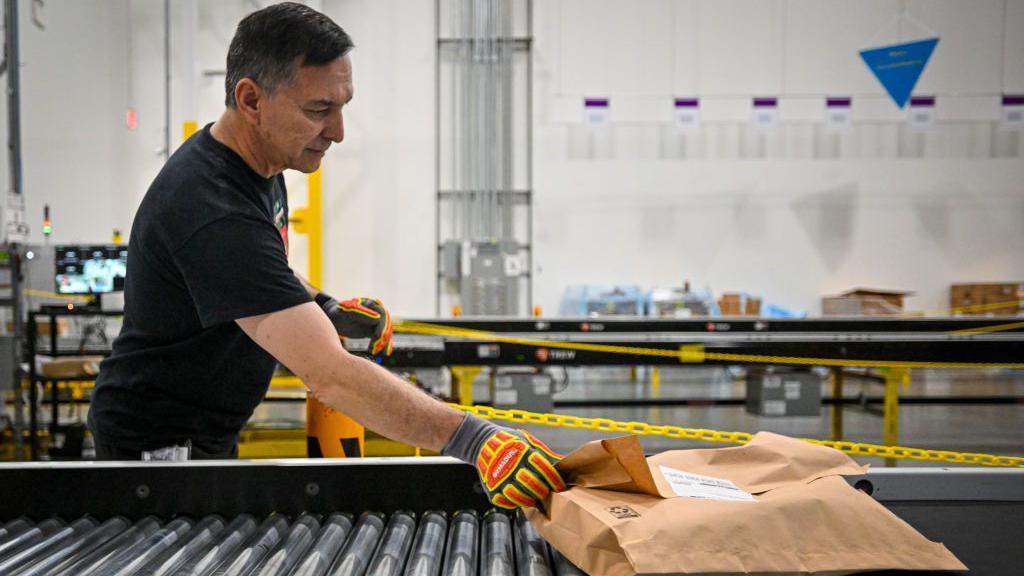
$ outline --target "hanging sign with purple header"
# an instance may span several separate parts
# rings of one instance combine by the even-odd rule
[[[1002,127],[1017,129],[1024,127],[1024,95],[1002,95]]]
[[[825,125],[829,130],[837,132],[844,132],[848,130],[852,124],[851,109],[852,99],[848,97],[827,97],[826,102]]]
[[[771,97],[758,97],[753,99],[752,104],[753,108],[752,123],[756,128],[763,129],[768,129],[773,127],[777,124],[778,118],[778,103],[777,98]]]
[[[594,128],[607,127],[610,123],[610,103],[608,98],[584,98],[584,123],[587,127]]]
[[[860,52],[860,56],[885,89],[897,106],[903,108],[907,102],[939,40],[937,37],[865,50]]]
[[[936,100],[934,96],[915,96],[910,99],[910,105],[908,113],[908,122],[912,128],[920,130],[926,130],[933,126],[935,119],[935,104]]]
[[[699,128],[700,121],[699,110],[699,98],[676,98],[674,101],[674,117],[676,127],[681,130],[693,130]]]

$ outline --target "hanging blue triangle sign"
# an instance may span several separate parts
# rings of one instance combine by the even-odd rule
[[[929,39],[863,50],[860,55],[868,67],[875,75],[896,104],[903,109],[910,96],[938,42],[938,38]]]

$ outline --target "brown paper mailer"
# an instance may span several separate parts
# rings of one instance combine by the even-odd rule
[[[557,467],[572,487],[549,497],[546,504],[547,515],[537,509],[526,510],[533,525],[559,552],[591,576],[629,576],[640,574],[840,574],[887,569],[962,571],[968,569],[941,544],[930,541],[869,496],[851,487],[840,475],[860,475],[866,470],[840,451],[763,431],[746,445],[730,448],[668,451],[645,459],[639,442],[634,436],[591,442],[567,456]],[[731,501],[678,496],[660,467],[731,481],[736,487],[754,495],[754,501]]]

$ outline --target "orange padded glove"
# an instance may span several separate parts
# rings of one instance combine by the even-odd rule
[[[321,293],[315,300],[324,310],[340,335],[352,338],[369,338],[371,342],[368,351],[373,356],[390,355],[392,351],[392,339],[393,327],[389,312],[379,300],[364,297],[354,298],[341,302]]]
[[[564,491],[566,486],[554,465],[563,458],[527,431],[500,428],[486,439],[479,451],[475,463],[490,500],[496,506],[508,509],[519,507],[537,507],[551,491]]]

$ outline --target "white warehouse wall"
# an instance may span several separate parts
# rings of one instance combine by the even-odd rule
[[[1024,157],[1020,157],[1020,133],[1003,134],[996,127],[1001,92],[1024,93],[1024,2],[995,0],[957,1],[725,0],[556,0],[536,3],[535,149],[537,300],[551,311],[569,282],[680,285],[684,278],[715,291],[751,291],[778,305],[818,312],[820,296],[859,286],[915,290],[912,309],[947,308],[949,284],[956,281],[1024,280]],[[927,36],[933,31],[941,40],[914,93],[938,96],[938,123],[933,131],[919,135],[900,127],[904,119],[856,54],[860,49]],[[817,158],[825,95],[853,96],[854,129],[837,139],[839,158]],[[778,96],[780,124],[764,136],[760,152],[750,141],[759,138],[749,127],[751,96]],[[680,136],[672,125],[672,97],[701,96],[702,127],[697,133]],[[584,96],[610,98],[612,127],[591,132],[582,126]],[[694,157],[681,158],[673,148],[678,139],[689,145]],[[904,5],[911,16],[900,29],[896,15]],[[1015,157],[990,157],[1015,151]]]
[[[1024,93],[1024,0],[842,2],[838,0],[536,0],[534,4],[534,77],[535,301],[552,315],[566,285],[584,282],[677,285],[687,277],[698,287],[757,292],[773,303],[816,311],[820,295],[859,285],[917,290],[914,308],[943,308],[951,281],[1024,280],[1024,165],[1020,135],[996,133],[999,93]],[[25,188],[33,241],[39,241],[42,204],[54,206],[55,242],[107,241],[112,227],[127,231],[136,205],[162,162],[163,128],[162,0],[52,0],[42,9],[45,31],[31,26],[28,0],[22,2],[22,61]],[[326,0],[316,3],[354,36],[355,99],[346,114],[346,142],[331,149],[324,164],[325,289],[337,295],[379,295],[400,317],[434,314],[434,0]],[[187,33],[188,0],[174,0],[171,126],[177,142],[183,119],[211,122],[221,111],[224,55],[237,19],[261,2],[196,0],[198,28]],[[916,92],[939,96],[939,127],[921,138],[894,127],[900,118],[855,52],[901,37],[892,19],[905,4],[912,17],[942,38]],[[815,157],[820,133],[816,128],[823,94],[853,95],[857,128],[834,144],[835,158]],[[665,101],[688,95],[703,97],[701,135],[683,137],[692,154],[682,158]],[[751,96],[780,96],[781,125],[758,146],[744,126]],[[583,96],[610,97],[614,127],[594,135],[581,126]],[[293,209],[305,203],[304,177],[288,174]],[[295,235],[292,264],[301,273],[306,267],[305,244]],[[122,116],[130,103],[139,110],[139,127],[129,132]],[[907,23],[903,38],[919,33]]]

